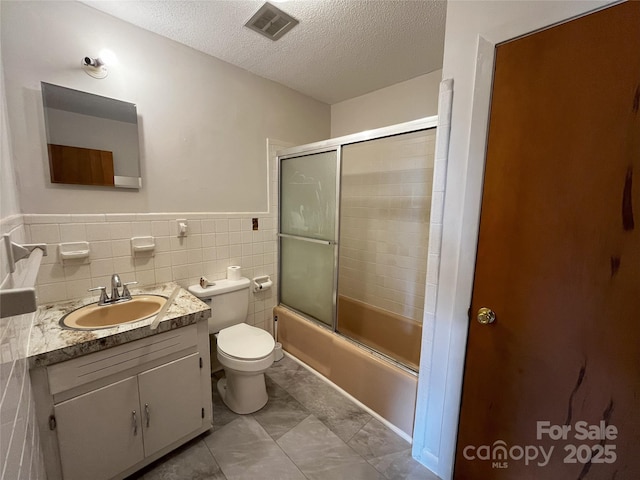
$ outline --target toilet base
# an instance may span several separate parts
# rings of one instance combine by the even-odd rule
[[[235,372],[225,368],[225,373],[226,377],[221,379],[217,383],[217,389],[224,403],[229,409],[238,414],[248,414],[253,413],[261,409],[268,402],[268,396],[266,390],[265,378],[263,373],[253,373],[248,375],[243,372]]]

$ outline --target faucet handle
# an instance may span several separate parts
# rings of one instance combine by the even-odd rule
[[[109,299],[106,292],[106,287],[102,286],[97,287],[86,290],[89,292],[96,291],[100,290],[100,297],[98,303],[100,305],[105,304],[108,300]]]
[[[137,281],[131,281],[133,282],[129,282],[123,283],[123,288],[122,297],[129,298],[131,298],[131,295],[128,288],[129,285],[134,285],[138,283]]]

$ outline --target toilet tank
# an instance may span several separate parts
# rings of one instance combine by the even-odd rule
[[[234,325],[245,322],[248,314],[249,292],[250,280],[243,277],[239,280],[216,280],[213,285],[204,288],[199,285],[192,285],[188,289],[192,294],[211,306],[212,311],[209,320],[209,334],[218,333],[222,329]]]

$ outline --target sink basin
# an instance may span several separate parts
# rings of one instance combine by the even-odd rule
[[[117,325],[139,321],[150,317],[158,313],[167,300],[165,297],[158,295],[136,295],[130,300],[118,303],[100,306],[96,303],[89,304],[74,310],[61,318],[60,325],[64,328],[68,328],[78,330],[92,330],[112,327]]]

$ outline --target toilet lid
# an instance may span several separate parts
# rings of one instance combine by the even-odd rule
[[[217,343],[218,348],[227,355],[241,359],[250,360],[264,358],[274,350],[275,344],[273,337],[267,332],[261,329],[243,323],[222,329],[218,334]]]

